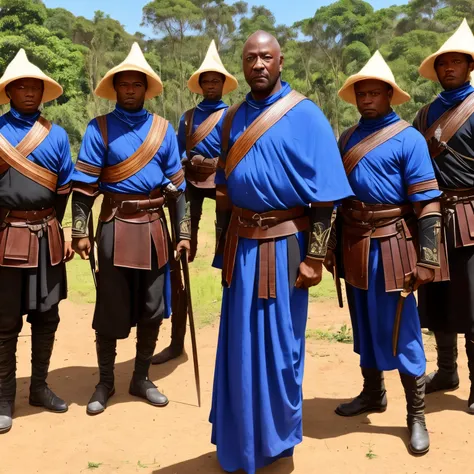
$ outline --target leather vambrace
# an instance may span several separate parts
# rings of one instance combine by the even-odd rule
[[[418,265],[435,269],[440,267],[440,247],[442,227],[441,214],[433,212],[419,217],[418,222],[418,235],[420,255]]]
[[[331,238],[333,240],[332,244],[335,248],[335,233],[333,230],[333,225],[336,214],[333,203],[312,203],[311,207],[309,211],[310,223],[307,257],[318,260],[324,260],[325,258]]]

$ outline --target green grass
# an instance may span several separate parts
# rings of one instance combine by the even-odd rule
[[[307,329],[306,334],[306,339],[326,340],[330,342],[337,342],[342,343],[349,344],[353,343],[353,337],[352,330],[345,324],[335,331],[333,330]]]
[[[219,316],[222,292],[220,271],[211,266],[214,252],[215,240],[215,202],[207,199],[204,201],[203,214],[200,225],[198,251],[196,259],[190,266],[193,304],[197,327],[202,327],[214,323]],[[89,262],[81,260],[77,255],[74,260],[68,263],[67,267],[68,273],[69,299],[76,303],[95,303],[95,292]],[[321,283],[316,287],[310,289],[310,300],[317,300],[336,298],[336,292],[331,275],[325,272]],[[99,213],[100,203],[97,201],[94,207],[94,219],[96,224]],[[64,220],[66,225],[71,224],[71,213],[69,205]]]

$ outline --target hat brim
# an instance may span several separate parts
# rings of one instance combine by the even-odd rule
[[[163,84],[157,75],[154,75],[144,68],[134,65],[120,65],[110,70],[99,83],[94,92],[96,96],[113,101],[117,101],[117,95],[114,87],[113,80],[115,74],[128,71],[135,71],[143,73],[147,76],[147,90],[145,95],[145,99],[151,99],[160,95],[163,91]]]
[[[10,99],[6,93],[6,87],[11,83],[17,80],[24,79],[38,79],[43,81],[44,85],[44,90],[43,94],[42,103],[46,103],[55,100],[63,94],[63,90],[62,86],[55,81],[44,75],[27,74],[25,75],[21,75],[17,77],[8,78],[0,83],[0,105],[4,105],[10,103]]]
[[[391,102],[391,105],[400,105],[407,102],[411,99],[410,95],[404,91],[394,82],[386,79],[382,79],[378,77],[362,75],[356,75],[349,78],[339,91],[338,94],[341,99],[349,103],[357,106],[356,96],[354,87],[355,83],[366,80],[377,80],[389,84],[393,89],[393,94]]]
[[[214,72],[219,73],[225,76],[225,80],[222,94],[223,96],[237,89],[238,87],[238,82],[236,78],[230,74],[216,68],[205,68],[197,71],[190,77],[187,84],[190,91],[197,94],[203,95],[203,91],[199,83],[199,78],[201,74],[208,72]]]
[[[424,60],[419,68],[419,74],[423,77],[427,79],[431,80],[435,82],[440,82],[436,72],[435,65],[436,59],[440,56],[447,53],[458,53],[465,54],[470,56],[474,59],[474,55],[473,51],[458,49],[460,48],[452,49],[451,50],[439,51],[429,56]]]

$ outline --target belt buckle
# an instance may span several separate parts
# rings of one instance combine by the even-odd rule
[[[138,212],[139,209],[138,205],[138,201],[122,201],[120,204],[119,208],[123,213],[128,214],[132,214]]]

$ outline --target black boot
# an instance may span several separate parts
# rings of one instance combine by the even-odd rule
[[[426,394],[432,393],[438,391],[456,390],[459,386],[459,378],[457,370],[457,358],[458,354],[457,345],[457,334],[453,333],[435,332],[435,336],[437,348],[437,358],[438,370],[433,372],[426,376]]]
[[[429,451],[430,444],[429,435],[426,427],[424,409],[425,411],[425,405],[424,401],[425,395],[426,379],[425,375],[416,377],[400,373],[400,377],[404,388],[407,404],[407,425],[411,436],[409,446],[410,451],[414,454],[423,454]]]
[[[0,340],[0,433],[6,433],[12,428],[12,418],[14,410],[14,406],[16,391],[16,380],[15,376],[16,372],[16,350],[18,335],[14,335],[13,337],[4,340]]]
[[[474,414],[474,341],[470,339],[473,336],[468,336],[470,337],[466,337],[466,352],[468,360],[469,375],[471,383],[469,399],[468,400],[468,413]]]
[[[108,399],[115,393],[114,380],[114,366],[116,354],[116,339],[109,339],[96,333],[96,349],[100,376],[99,383],[95,386],[95,391],[88,403],[87,408],[87,413],[91,415],[95,415],[103,412],[106,408]]]
[[[31,361],[32,365],[32,370],[29,401],[30,405],[34,406],[43,407],[53,412],[62,413],[67,411],[68,407],[65,401],[55,395],[53,391],[49,388],[46,382],[49,366],[54,344],[55,335],[57,324],[47,325],[32,324],[31,349],[32,357]]]
[[[341,404],[335,410],[336,414],[343,416],[354,416],[369,412],[384,412],[387,407],[387,400],[383,372],[372,368],[361,368],[364,379],[364,383],[362,392],[350,402]]]
[[[186,332],[187,316],[187,301],[186,296],[181,278],[179,262],[175,262],[170,264],[172,265],[171,279],[172,289],[172,320],[171,318],[172,328],[171,341],[170,345],[152,358],[152,364],[162,364],[178,357],[183,353],[184,347],[184,341]]]
[[[154,384],[148,378],[148,373],[156,343],[159,331],[159,325],[141,325],[140,322],[137,326],[137,338],[136,351],[135,368],[129,390],[129,394],[145,399],[152,405],[162,407],[168,404],[168,398],[158,390]]]

